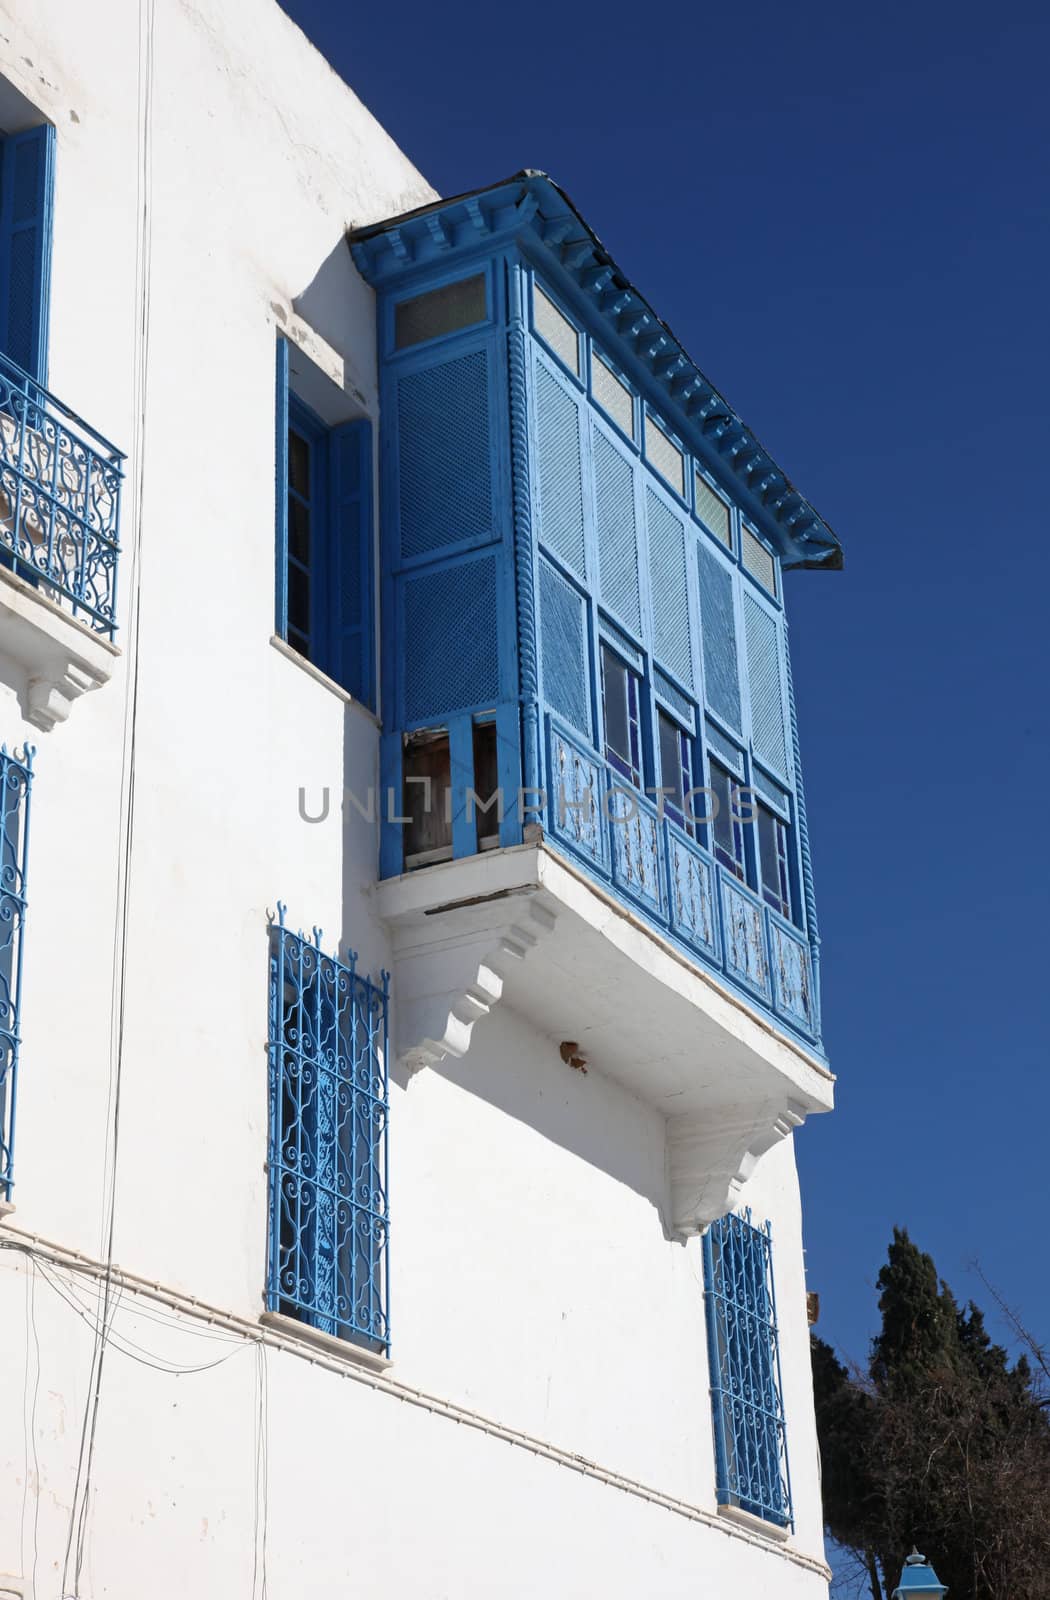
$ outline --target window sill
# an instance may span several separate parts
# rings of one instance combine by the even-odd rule
[[[291,646],[287,641],[274,634],[270,638],[270,645],[282,656],[298,667],[345,704],[353,707],[378,728],[381,720],[373,711]]]
[[[0,626],[3,632],[0,653],[26,672],[27,686],[25,715],[29,722],[46,732],[67,719],[74,700],[109,681],[121,652],[117,647],[77,620],[12,573],[0,567]]]
[[[790,1536],[790,1529],[757,1516],[739,1507],[720,1503],[717,1507],[717,1515],[743,1528],[766,1538],[776,1544],[786,1543]]]
[[[8,1201],[0,1200],[0,1224],[10,1215],[14,1213],[16,1208],[14,1203]],[[2,1590],[0,1590],[0,1600],[2,1600]]]
[[[392,1361],[388,1358],[354,1343],[320,1331],[296,1319],[278,1312],[266,1311],[260,1315],[260,1323],[299,1342],[315,1346],[329,1354],[338,1355],[351,1364],[364,1367],[374,1372],[386,1372],[392,1365]]]

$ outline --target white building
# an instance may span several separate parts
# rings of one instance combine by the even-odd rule
[[[0,674],[0,1049],[3,1053],[0,1292],[5,1374],[0,1396],[0,1596],[374,1596],[378,1598],[827,1595],[793,1130],[833,1100],[820,1040],[816,932],[781,597],[782,567],[838,563],[838,546],[547,178],[531,172],[444,203],[271,0],[112,0],[104,7],[10,0],[0,24]],[[499,785],[503,809],[471,814]]]

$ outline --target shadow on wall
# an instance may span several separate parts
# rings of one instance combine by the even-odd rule
[[[371,820],[350,802],[341,805],[341,794],[332,785],[330,803],[335,816],[325,824],[340,828],[342,869],[341,876],[342,934],[340,949],[358,952],[360,972],[378,983],[381,970],[392,970],[392,956],[389,941],[375,915],[374,891],[379,869],[379,803]],[[343,709],[343,748],[342,795],[355,794],[367,809],[366,796],[379,794],[379,732],[368,713],[350,704]]]
[[[358,414],[366,402],[363,389],[373,387],[376,369],[375,334],[375,294],[356,271],[346,241],[341,237],[308,284],[293,299],[293,307],[298,316],[346,361],[346,387],[349,398],[356,399]]]
[[[538,1135],[632,1190],[654,1208],[658,1225],[669,1242],[682,1243],[680,1236],[669,1230],[670,1196],[667,1175],[665,1118],[617,1084],[593,1070],[586,1074],[563,1059],[559,1041],[547,1037],[502,1004],[473,1026],[469,1051],[461,1058],[447,1057],[437,1066],[423,1067],[529,1128]],[[392,1066],[391,1080],[410,1095],[415,1072],[406,1071],[399,1061]]]

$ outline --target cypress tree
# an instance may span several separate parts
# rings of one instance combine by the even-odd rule
[[[1050,1420],[1026,1359],[1011,1362],[1006,1349],[990,1340],[981,1310],[971,1302],[962,1309],[927,1255],[917,1248],[905,1230],[896,1229],[877,1281],[881,1327],[872,1344],[867,1373],[849,1373],[826,1343],[813,1339],[813,1368],[826,1526],[830,1536],[854,1555],[874,1600],[888,1600],[905,1556],[915,1543],[929,1552],[955,1600],[1047,1600],[1050,1595]]]

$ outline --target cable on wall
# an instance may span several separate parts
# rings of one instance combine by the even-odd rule
[[[126,1023],[126,961],[136,784],[136,743],[139,694],[141,576],[151,305],[153,110],[156,0],[139,0],[138,145],[136,271],[136,303],[140,311],[135,331],[133,373],[135,406],[132,448],[136,468],[130,560],[132,574],[127,635],[129,642],[123,726],[117,862],[118,868],[110,1022],[110,1078],[107,1105],[107,1137],[103,1178],[102,1253],[106,1265],[100,1317],[94,1322],[94,1338],[62,1575],[62,1595],[79,1600],[91,1495],[91,1485],[105,1357],[115,1313],[113,1261],[121,1097]]]

